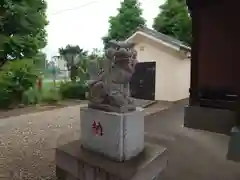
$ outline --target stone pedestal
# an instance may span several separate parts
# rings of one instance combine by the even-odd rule
[[[154,180],[160,177],[161,173],[166,166],[167,160],[165,155],[166,149],[160,146],[149,144],[145,144],[144,151],[140,153],[137,157],[135,157],[130,160],[122,162],[121,163],[110,159],[98,153],[93,152],[83,148],[81,148],[81,141],[74,141],[70,143],[57,148],[56,153],[56,163],[57,167],[56,172],[57,178],[60,180],[124,180]]]
[[[144,147],[144,112],[138,109],[138,110],[126,113],[122,113],[108,112],[94,109],[86,107],[80,109],[81,123],[81,136],[82,146],[87,149],[100,153],[110,158],[115,160],[120,161],[128,160],[142,152]]]
[[[232,126],[233,127],[235,123],[236,115],[234,111],[229,111],[231,110],[213,108],[196,106],[186,106],[185,109],[184,126],[190,128],[196,129],[205,130],[213,132],[225,134],[229,135],[231,131]]]
[[[230,160],[237,162],[240,162],[240,128],[238,127],[234,127],[232,130],[228,148],[227,159]]]

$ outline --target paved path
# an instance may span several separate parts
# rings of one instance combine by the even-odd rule
[[[49,179],[54,180],[55,178],[54,148],[59,144],[64,144],[72,140],[77,140],[80,136],[80,117],[79,110],[80,106],[74,106],[60,109],[15,117],[0,119],[0,180],[45,180]],[[162,180],[240,180],[240,165],[225,161],[225,156],[228,139],[228,137],[209,133],[190,130],[182,128],[183,120],[183,108],[177,106],[157,114],[147,116],[145,122],[145,128],[151,140],[154,140],[165,145],[169,148],[169,165]],[[156,111],[158,107],[147,109],[148,114]]]
[[[169,161],[168,166],[161,180],[240,180],[240,164],[225,160],[226,156],[229,138],[228,136],[213,133],[185,128],[183,127],[184,111],[183,106],[182,104],[176,105],[167,110],[154,114],[146,118],[145,125],[145,131],[149,132],[152,137],[150,139],[168,147],[168,155]]]

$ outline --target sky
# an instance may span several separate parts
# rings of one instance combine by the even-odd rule
[[[58,48],[66,46],[68,44],[74,45],[78,45],[82,48],[90,51],[94,48],[102,49],[103,47],[101,38],[107,33],[109,25],[108,22],[109,17],[117,14],[117,8],[119,8],[121,0],[46,0],[48,5],[47,14],[49,24],[47,27],[48,39],[48,43],[44,50],[49,60],[54,56],[58,54]],[[159,12],[159,5],[163,4],[165,0],[139,0],[141,4],[141,8],[143,9],[143,16],[147,21],[147,26],[151,28],[152,27],[153,19]]]

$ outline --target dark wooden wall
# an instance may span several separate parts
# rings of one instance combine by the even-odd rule
[[[237,12],[239,5],[239,1],[234,1],[230,2],[226,0],[220,3],[202,8],[198,10],[198,58],[198,87],[201,88],[226,89],[236,92],[240,93],[240,59],[239,61],[240,53],[240,32],[238,26],[240,19]]]

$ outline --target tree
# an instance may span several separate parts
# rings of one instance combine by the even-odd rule
[[[118,14],[109,18],[109,23],[110,25],[107,36],[106,36],[102,38],[104,43],[106,49],[108,41],[113,39],[118,40],[124,40],[133,34],[139,26],[145,25],[145,21],[143,17],[142,16],[142,10],[140,7],[140,3],[136,0],[123,0],[125,1],[121,2],[121,6],[118,10]]]
[[[190,44],[192,40],[192,36],[191,19],[188,14],[188,10],[184,0],[167,0],[164,4],[159,7],[161,11],[154,20],[153,28],[157,31],[173,37],[182,41],[186,43],[186,44]]]
[[[33,61],[35,65],[38,70],[44,70],[46,69],[46,65],[47,61],[46,58],[47,58],[45,53],[41,52],[39,52],[33,57]]]
[[[31,58],[38,54],[39,50],[46,46],[46,32],[45,27],[48,23],[46,19],[46,10],[47,6],[45,0],[36,0],[32,1],[28,0],[1,0],[0,7],[0,67],[9,60],[22,59],[27,58]]]
[[[98,77],[99,74],[104,68],[106,58],[105,57],[104,52],[98,49],[93,49],[93,51],[89,53],[88,58],[87,70],[88,78],[90,78],[90,80],[92,80]],[[85,77],[87,77],[86,75]]]
[[[78,74],[78,65],[80,61],[86,57],[88,52],[82,49],[78,46],[67,45],[65,48],[59,48],[59,52],[60,56],[62,56],[65,61],[66,61],[68,70],[70,71],[70,77],[73,82],[75,82]]]
[[[34,63],[32,59],[22,59],[20,60],[10,61],[6,63],[0,72],[0,108],[7,107],[19,104],[22,100],[24,92],[25,92],[35,85],[37,78],[39,74],[34,68]]]
[[[105,55],[104,54],[101,50],[97,49],[93,49],[93,50],[88,56],[89,61],[94,61],[98,64],[98,68],[99,70],[103,68],[103,64],[105,59]]]

